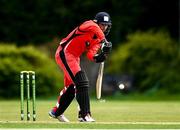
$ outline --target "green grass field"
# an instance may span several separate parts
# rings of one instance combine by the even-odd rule
[[[121,128],[125,129],[129,128],[137,129],[141,128],[144,129],[154,128],[159,129],[170,128],[168,129],[175,128],[180,128],[180,101],[166,101],[168,102],[162,101],[122,101],[108,100],[104,101],[104,100],[100,101],[94,100],[91,101],[91,109],[93,116],[97,121],[94,123],[79,123],[77,120],[77,105],[76,100],[72,103],[65,113],[66,117],[72,122],[68,123],[63,123],[59,122],[55,119],[48,118],[48,112],[55,103],[55,100],[52,101],[38,100],[36,104],[37,110],[37,121],[33,122],[34,121],[20,121],[20,102],[18,101],[0,100],[0,128],[53,128],[86,129],[121,129]]]

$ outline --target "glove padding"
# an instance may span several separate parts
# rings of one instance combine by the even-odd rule
[[[105,55],[102,51],[100,54],[96,54],[94,57],[95,62],[98,63],[105,61],[107,56],[106,57],[106,53]]]
[[[108,40],[104,40],[100,43],[102,43],[101,50],[101,52],[100,53],[95,55],[94,58],[95,62],[97,63],[105,61],[109,53],[111,52],[112,48],[112,43],[107,41]]]
[[[112,43],[104,40],[103,39],[102,44],[101,51],[105,54],[109,54],[111,52],[112,48]]]

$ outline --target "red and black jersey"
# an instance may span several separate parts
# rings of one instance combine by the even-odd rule
[[[104,34],[98,25],[94,21],[90,20],[83,23],[72,31],[67,37],[63,38],[60,44],[63,46],[64,46],[64,50],[65,54],[67,52],[72,54],[76,57],[79,57],[83,54],[81,53],[87,52],[87,58],[93,61],[95,60],[93,58],[99,49],[101,45],[100,42],[105,38]]]

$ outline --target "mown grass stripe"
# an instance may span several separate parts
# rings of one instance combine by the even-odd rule
[[[140,124],[144,125],[148,124],[147,125],[151,124],[156,125],[156,124],[159,125],[180,125],[180,122],[98,122],[88,123],[87,121],[86,125],[87,123],[90,124]],[[35,123],[42,124],[46,123],[51,124],[56,124],[60,123],[65,124],[82,124],[85,122],[71,122],[67,123],[55,121],[34,121],[36,122],[32,121],[0,121],[0,123],[4,124],[7,123],[33,123],[37,124]]]

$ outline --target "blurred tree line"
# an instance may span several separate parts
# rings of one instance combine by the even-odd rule
[[[11,43],[8,44],[0,43],[0,97],[12,98],[13,97],[19,97],[20,93],[20,83],[19,79],[20,75],[20,72],[24,70],[32,70],[36,72],[36,85],[37,95],[38,97],[43,96],[49,96],[56,93],[56,95],[59,91],[59,88],[63,87],[63,77],[62,73],[60,73],[59,69],[53,60],[49,58],[46,54],[36,48],[32,46],[28,46],[18,47],[15,44]],[[24,89],[25,89],[26,92],[26,86]]]
[[[114,44],[124,40],[127,34],[136,30],[146,30],[150,28],[163,28],[167,29],[174,38],[178,39],[178,4],[178,0],[174,0],[170,2],[161,0],[132,0],[128,1],[124,0],[97,0],[99,1],[87,0],[83,1],[79,0],[73,0],[69,1],[65,0],[16,0],[14,1],[0,0],[0,41],[7,42],[15,42],[21,45],[29,43],[40,44],[51,40],[55,37],[60,37],[64,36],[71,30],[82,22],[89,19],[93,19],[96,13],[100,11],[106,11],[111,14],[113,24],[111,32],[109,38]]]
[[[168,33],[163,30],[157,31],[150,30],[146,32],[141,32],[139,31],[135,33],[127,35],[127,40],[124,44],[120,46],[114,51],[109,59],[107,70],[109,74],[118,75],[127,75],[133,77],[133,86],[127,90],[134,89],[134,91],[142,93],[153,93],[158,92],[162,94],[166,93],[173,94],[180,94],[180,67],[180,48],[177,42],[172,39]],[[128,89],[128,85],[125,87]]]

